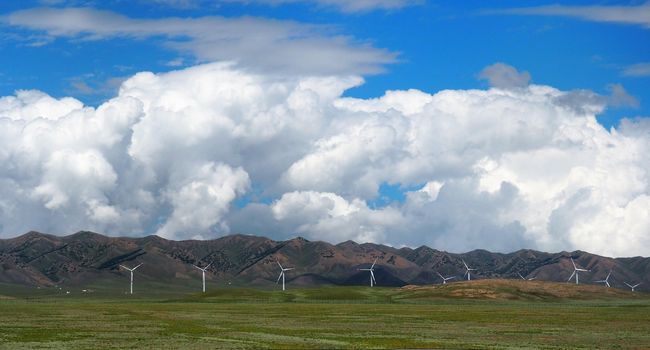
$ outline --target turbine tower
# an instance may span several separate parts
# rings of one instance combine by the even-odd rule
[[[285,272],[288,271],[295,269],[293,268],[283,268],[279,261],[276,261],[279,266],[281,269],[281,271],[277,281],[276,280],[276,285],[279,281],[281,277],[283,283],[282,286],[282,290],[285,291]]]
[[[376,263],[378,258],[375,258],[374,262],[373,263],[370,268],[366,269],[358,269],[361,271],[369,271],[370,273],[370,287],[374,287],[372,286],[376,284],[376,282],[374,274],[374,267]]]
[[[523,280],[531,281],[536,279],[536,277],[529,278],[525,278],[524,276],[519,273],[518,272],[519,277]]]
[[[443,275],[438,272],[436,272],[441,278],[443,282],[443,284],[446,284],[447,281],[455,278],[457,276],[444,277]]]
[[[580,268],[577,267],[573,259],[574,258],[570,258],[574,268],[574,270],[573,272],[567,281],[567,282],[571,280],[575,274],[576,285],[577,284],[579,284],[579,272],[588,272],[591,270],[588,270]]]
[[[202,268],[196,265],[193,265],[193,266],[202,271],[202,279],[203,285],[202,292],[205,293],[206,289],[205,275],[206,271],[212,263],[211,263],[206,266],[207,267]]]
[[[594,282],[599,283],[604,283],[608,288],[610,287],[609,280],[608,282],[610,276],[612,272],[611,269],[607,276],[604,280],[599,280]]]
[[[629,287],[630,287],[632,292],[635,292],[635,288],[642,284],[641,282],[634,285],[631,285],[626,282],[623,282]]]
[[[467,276],[467,280],[470,281],[471,279],[471,271],[476,271],[476,269],[470,268],[468,266],[464,261],[465,260],[461,259],[466,269],[465,275]]]
[[[133,294],[133,273],[136,269],[142,265],[142,263],[132,268],[129,268],[125,266],[121,265],[118,265],[121,267],[129,271],[130,271],[130,294]]]

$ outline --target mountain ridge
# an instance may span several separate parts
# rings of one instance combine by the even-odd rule
[[[625,288],[624,282],[643,283],[637,290],[649,290],[650,258],[640,257],[610,258],[582,251],[550,253],[527,249],[522,249],[509,253],[493,253],[479,248],[465,253],[451,253],[426,246],[397,248],[373,243],[358,243],[350,240],[336,244],[320,241],[312,241],[299,237],[283,241],[277,241],[262,236],[235,234],[209,240],[190,240],[174,241],[153,235],[142,237],[112,237],[89,231],[81,231],[65,236],[59,236],[31,231],[20,236],[8,239],[0,239],[0,283],[34,286],[47,286],[60,284],[83,285],[106,279],[114,280],[123,277],[118,265],[144,262],[144,268],[139,269],[140,278],[178,285],[186,283],[196,273],[193,265],[211,265],[206,276],[208,280],[260,286],[272,286],[278,275],[276,260],[286,266],[296,267],[287,276],[287,282],[298,285],[362,285],[369,282],[367,273],[357,270],[378,260],[375,273],[378,285],[391,286],[434,284],[440,283],[439,273],[457,276],[456,280],[461,279],[464,272],[463,259],[470,267],[478,269],[471,276],[478,279],[493,278],[518,278],[519,274],[541,280],[565,282],[573,270],[570,257],[580,266],[593,271],[579,276],[586,283],[604,279],[607,273],[612,270],[611,286]]]

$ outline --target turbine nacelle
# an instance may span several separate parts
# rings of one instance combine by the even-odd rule
[[[276,284],[279,283],[279,282],[281,278],[283,283],[282,285],[282,289],[284,292],[285,288],[285,272],[288,271],[295,269],[293,267],[289,268],[285,268],[278,262],[280,261],[276,261],[279,266],[281,270],[280,274],[277,281],[276,280]]]
[[[575,263],[575,262],[572,257],[570,258],[574,268],[573,272],[567,281],[568,282],[572,279],[575,274],[576,281],[576,284],[579,284],[579,272],[590,272],[590,270],[579,268],[577,266]]]
[[[370,273],[370,287],[373,287],[376,283],[376,282],[374,274],[374,267],[377,261],[378,257],[374,259],[374,261],[370,268],[359,269],[357,270],[364,271],[369,271]]]
[[[455,278],[457,276],[444,277],[443,275],[438,272],[436,272],[441,278],[443,282],[443,284],[446,284],[447,281]]]
[[[194,267],[202,271],[202,292],[205,293],[206,289],[205,274],[206,270],[213,264],[211,263],[206,266],[207,267],[202,268],[198,266],[193,264]]]
[[[629,284],[626,282],[623,283],[625,284],[629,287],[630,287],[632,292],[634,292],[636,287],[637,287],[643,283],[641,282],[634,285]]]
[[[471,271],[475,271],[477,270],[473,268],[469,268],[468,266],[462,258],[461,260],[465,267],[466,271],[464,275],[462,276],[467,276],[467,279],[468,281],[471,280]]]
[[[607,276],[604,280],[599,280],[594,282],[599,283],[604,283],[608,288],[610,287],[609,280],[608,282],[610,276],[612,272],[611,269]]]
[[[129,268],[123,265],[118,265],[121,267],[129,271],[130,271],[130,294],[133,294],[133,272],[144,263],[140,263],[140,264],[132,268]]]

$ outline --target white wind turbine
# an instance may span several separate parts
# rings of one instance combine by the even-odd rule
[[[604,280],[599,280],[594,282],[599,283],[604,283],[608,288],[610,287],[609,280],[608,282],[610,276],[612,272],[611,269],[607,276]]]
[[[528,278],[526,278],[519,273],[518,272],[519,277],[523,280],[526,280],[531,281],[536,279],[536,277]]]
[[[634,292],[636,287],[637,287],[643,283],[641,282],[634,285],[631,285],[626,282],[623,282],[629,287],[630,287],[632,292]]]
[[[211,263],[206,266],[207,267],[202,268],[198,266],[193,264],[193,266],[202,271],[202,278],[203,286],[202,291],[204,294],[206,290],[205,275],[206,271],[212,263]]]
[[[121,265],[118,265],[121,267],[129,271],[130,271],[130,294],[133,294],[133,273],[136,269],[142,265],[142,263],[132,268],[129,268],[125,266]]]
[[[471,271],[476,271],[476,269],[470,268],[468,266],[464,261],[465,260],[461,259],[466,269],[466,271],[464,275],[466,275],[468,281],[471,280]]]
[[[370,268],[364,269],[358,269],[361,271],[369,271],[370,273],[370,287],[373,287],[374,284],[376,284],[376,282],[374,274],[374,267],[376,263],[378,258],[375,258],[374,262],[373,263]]]
[[[443,284],[446,284],[447,281],[455,278],[457,276],[444,277],[443,275],[438,272],[436,272],[441,278],[443,282]]]
[[[571,280],[575,274],[576,280],[576,284],[579,284],[579,272],[588,272],[591,270],[588,270],[580,268],[577,267],[572,257],[571,260],[571,261],[573,265],[574,269],[573,273],[571,275],[567,281],[567,282]]]
[[[277,281],[276,280],[276,285],[279,281],[281,277],[283,283],[282,286],[282,290],[285,291],[285,272],[288,271],[295,269],[293,268],[285,268],[278,262],[280,261],[276,261],[279,266],[281,269],[281,271]]]

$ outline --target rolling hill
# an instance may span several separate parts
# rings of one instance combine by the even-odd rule
[[[138,238],[112,237],[85,231],[62,237],[32,231],[16,238],[0,240],[0,283],[9,285],[40,286],[68,285],[80,286],[107,281],[123,282],[127,275],[118,265],[144,264],[137,272],[138,281],[178,287],[198,284],[200,272],[192,266],[213,263],[208,270],[207,278],[210,283],[273,288],[278,275],[277,260],[286,266],[296,267],[287,276],[287,283],[294,285],[363,285],[369,282],[367,273],[357,269],[368,266],[377,258],[376,274],[377,284],[381,286],[427,285],[441,283],[436,272],[461,278],[464,271],[461,259],[477,270],[473,277],[477,279],[519,279],[518,274],[546,281],[565,282],[572,272],[571,257],[581,266],[592,271],[581,275],[581,283],[590,284],[605,277],[612,269],[611,287],[626,288],[623,282],[644,282],[637,290],[650,291],[650,258],[609,258],[580,251],[552,253],[524,250],[506,254],[477,250],[457,255],[424,246],[414,249],[347,241],[336,245],[297,238],[285,241],[276,241],[259,236],[233,235],[206,241],[173,241],[154,236]]]

